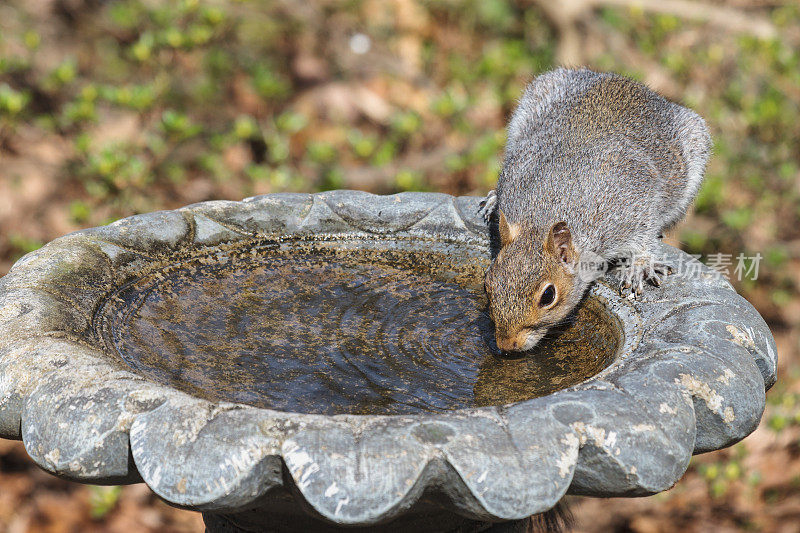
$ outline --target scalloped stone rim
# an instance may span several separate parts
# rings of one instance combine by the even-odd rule
[[[477,520],[515,520],[550,509],[566,492],[598,496],[646,495],[670,488],[684,473],[692,454],[725,447],[745,437],[757,426],[764,408],[766,390],[775,382],[777,357],[774,341],[763,319],[730,285],[698,262],[693,277],[672,276],[659,288],[648,288],[640,301],[622,300],[615,290],[619,282],[613,271],[592,290],[626,326],[624,356],[592,379],[551,395],[511,405],[414,416],[326,416],[286,413],[229,403],[212,403],[142,379],[105,351],[93,333],[94,313],[108,293],[143,270],[195,249],[254,238],[312,238],[321,235],[343,238],[408,240],[489,251],[489,231],[478,213],[479,198],[415,192],[381,197],[354,191],[336,191],[317,194],[273,194],[237,202],[217,201],[127,218],[106,226],[69,234],[20,259],[0,282],[0,437],[22,439],[29,454],[45,471],[86,483],[129,483],[143,480],[162,498],[175,505],[208,512],[232,513],[249,508],[277,494],[294,498],[297,510],[335,524],[360,525],[383,523],[410,511],[433,486],[444,495],[454,513]],[[683,253],[663,244],[664,255],[670,262],[697,262]]]

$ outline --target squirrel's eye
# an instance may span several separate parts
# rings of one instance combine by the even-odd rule
[[[554,285],[549,284],[542,293],[539,303],[539,307],[545,307],[551,305],[555,299],[556,291]]]

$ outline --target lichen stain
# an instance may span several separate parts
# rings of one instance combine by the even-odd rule
[[[727,331],[731,334],[735,343],[750,350],[755,350],[756,348],[755,344],[752,338],[746,333],[741,331],[733,325],[727,325],[726,327]]]
[[[707,384],[688,374],[683,373],[674,381],[683,387],[691,396],[701,399],[706,405],[709,410],[719,414],[724,422],[729,423],[733,422],[735,416],[732,408],[728,407],[722,410],[722,405],[725,399]]]
[[[44,459],[51,464],[56,465],[60,458],[60,451],[57,447],[49,452],[45,456],[44,454]]]
[[[566,450],[561,452],[556,464],[559,470],[559,476],[563,478],[567,477],[570,473],[576,462],[577,456],[577,452],[580,442],[579,437],[572,433],[567,433],[561,441],[562,444],[566,446]]]
[[[599,427],[579,421],[571,424],[572,429],[578,434],[581,445],[592,444],[599,448],[608,450],[616,444],[617,432],[613,431],[607,432],[605,428]]]
[[[730,379],[736,376],[735,375],[730,369],[725,369],[722,375],[721,375],[717,377],[717,381],[724,383],[726,385],[730,385]]]
[[[659,412],[663,414],[669,414],[673,415],[677,414],[677,409],[673,407],[672,407],[665,402],[664,402],[660,404],[659,408]]]

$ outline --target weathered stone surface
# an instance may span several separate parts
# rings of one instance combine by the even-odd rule
[[[281,469],[281,438],[292,423],[283,424],[267,411],[243,408],[234,404],[215,405],[182,395],[177,395],[161,406],[137,417],[130,430],[130,440],[133,459],[144,481],[160,496],[171,503],[200,510],[230,510],[251,505],[273,487],[282,486]]]
[[[618,360],[591,380],[548,396],[511,405],[415,416],[325,416],[285,413],[228,403],[215,404],[147,381],[128,370],[98,339],[96,310],[117,286],[142,272],[178,262],[194,250],[254,239],[348,238],[348,246],[373,246],[376,240],[389,238],[442,248],[460,254],[489,256],[489,231],[477,212],[479,198],[416,193],[379,196],[349,190],[312,194],[276,194],[234,202],[207,202],[172,211],[130,217],[112,225],[70,234],[21,259],[0,283],[0,437],[24,439],[28,452],[42,468],[73,480],[94,483],[125,483],[142,479],[161,497],[175,505],[215,513],[239,513],[258,508],[285,518],[302,512],[321,523],[360,526],[385,523],[436,511],[451,524],[457,514],[479,521],[513,520],[549,509],[567,492],[600,496],[649,494],[670,488],[682,475],[692,454],[728,446],[755,429],[764,408],[765,389],[775,383],[777,359],[774,341],[760,315],[723,280],[683,253],[663,245],[662,250],[669,263],[695,265],[696,276],[670,275],[661,288],[648,287],[641,299],[632,302],[617,296],[618,277],[612,271],[591,290],[623,324],[624,342]]]
[[[129,395],[148,388],[149,384],[141,383],[137,392],[136,380],[119,371],[109,371],[108,365],[101,363],[81,367],[71,376],[52,375],[33,390],[25,400],[22,413],[22,436],[28,453],[39,466],[62,477],[84,482],[121,484],[141,481],[138,473],[131,463],[128,436],[131,423],[141,411],[126,401]],[[79,395],[73,392],[78,387]]]

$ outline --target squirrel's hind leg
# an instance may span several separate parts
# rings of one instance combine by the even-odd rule
[[[620,293],[624,296],[635,298],[643,294],[645,282],[657,287],[661,285],[665,277],[674,271],[668,263],[660,260],[647,250],[637,248],[626,254],[622,255],[618,261],[618,267],[621,273],[621,280]]]
[[[489,224],[491,218],[496,208],[497,204],[497,200],[496,191],[493,189],[488,192],[486,197],[480,202],[479,207],[479,212],[482,216],[487,224]]]

